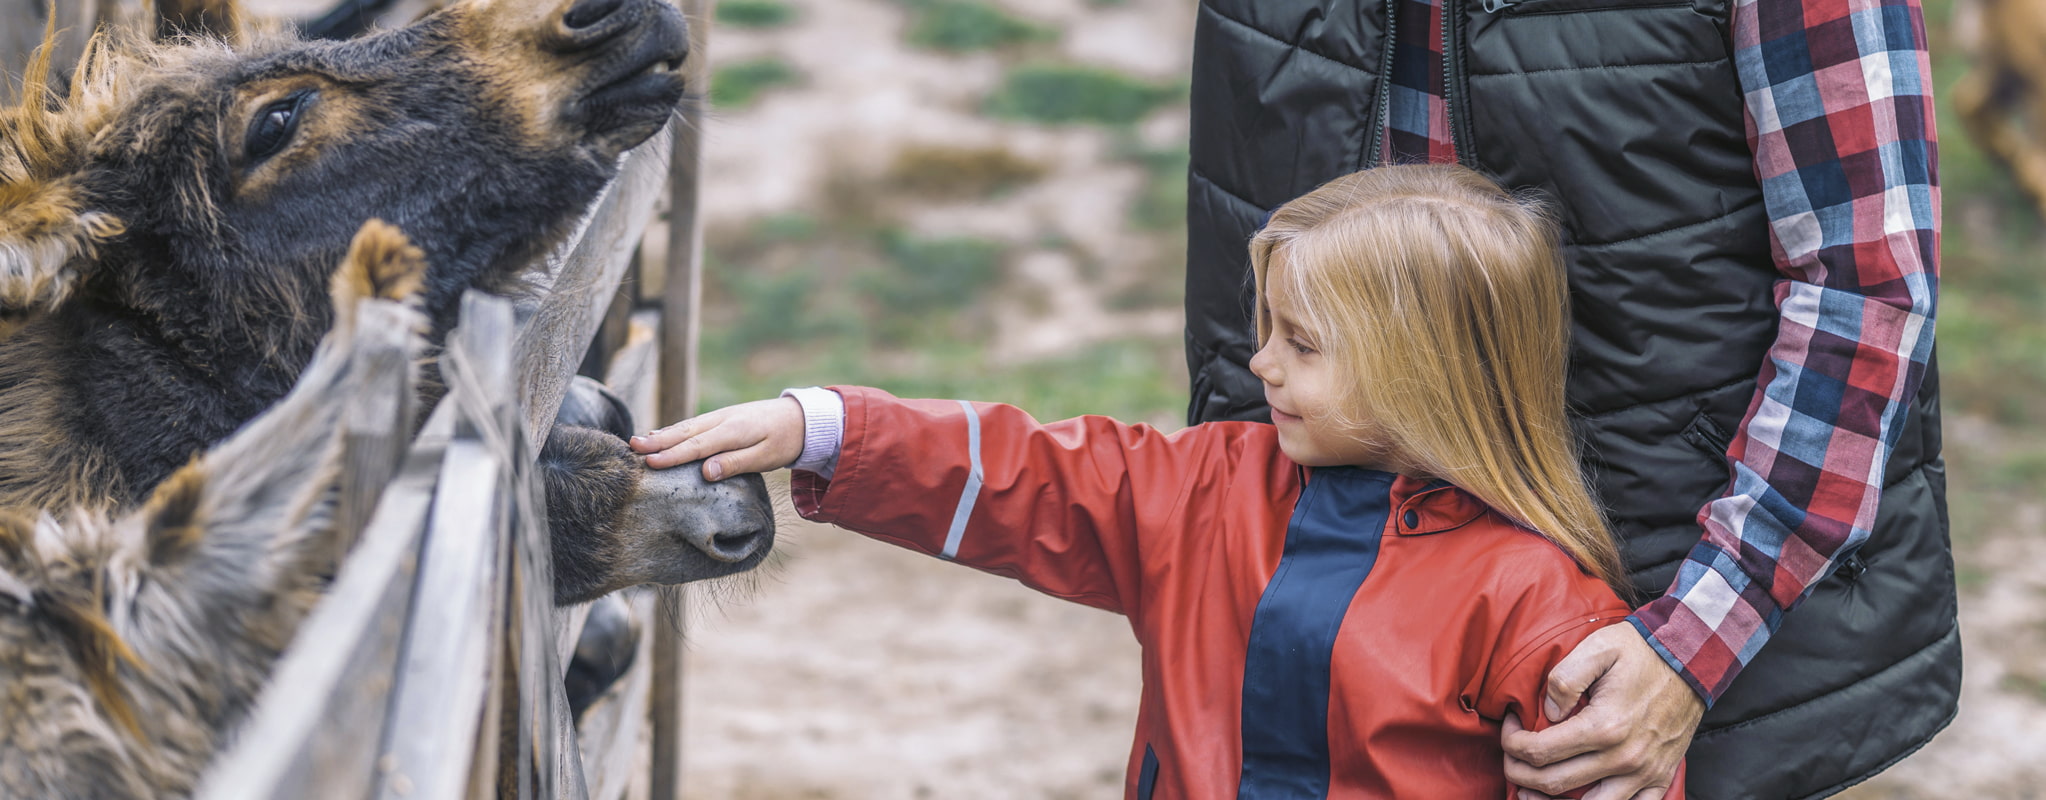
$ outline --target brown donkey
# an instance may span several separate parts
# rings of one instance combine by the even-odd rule
[[[557,243],[616,171],[620,153],[657,133],[684,95],[677,67],[688,51],[680,12],[661,0],[479,0],[455,5],[408,27],[345,42],[303,42],[280,36],[236,46],[201,38],[170,46],[101,40],[70,79],[68,97],[47,96],[47,60],[29,70],[20,106],[0,110],[0,507],[118,509],[132,507],[181,465],[286,395],[336,313],[324,287],[356,231],[372,218],[387,220],[424,251],[422,302],[432,344],[453,325],[458,297],[469,287],[515,292],[521,267]],[[616,436],[591,428],[558,425],[543,450],[560,603],[576,602],[639,583],[678,583],[740,572],[758,563],[772,544],[772,509],[759,480],[704,485],[691,469],[648,472]]]

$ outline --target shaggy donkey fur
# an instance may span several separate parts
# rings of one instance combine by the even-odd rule
[[[67,98],[47,94],[47,58],[30,69],[21,106],[0,110],[0,507],[119,509],[132,506],[181,465],[285,395],[335,314],[324,285],[355,232],[371,217],[388,220],[422,249],[427,266],[422,299],[434,343],[451,327],[462,291],[516,287],[519,268],[559,241],[615,172],[619,154],[657,132],[683,94],[675,67],[686,53],[686,29],[678,11],[661,0],[472,0],[400,29],[345,42],[305,42],[275,37],[233,46],[202,38],[169,46],[99,39],[70,81]],[[676,583],[739,572],[758,563],[772,542],[771,508],[759,480],[704,485],[694,469],[647,471],[622,442],[599,430],[558,425],[543,453],[557,568],[556,599],[572,603],[640,582]],[[223,18],[225,2],[165,3],[190,15],[170,26]]]
[[[394,228],[374,222],[366,226],[332,285],[336,321],[290,394],[242,430],[170,476],[138,510],[118,517],[92,511],[55,515],[0,510],[0,668],[0,796],[15,798],[154,798],[186,795],[232,726],[239,723],[293,632],[315,603],[330,571],[341,448],[341,416],[365,389],[355,377],[356,321],[370,303],[403,303],[399,317],[423,334],[426,321],[417,308],[425,262]],[[411,349],[424,353],[423,336],[413,335]]]

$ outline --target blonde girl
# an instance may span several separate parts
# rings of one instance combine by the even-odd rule
[[[1345,176],[1279,208],[1252,242],[1260,349],[1251,363],[1272,409],[1272,424],[1219,421],[1168,434],[1095,416],[1042,425],[1011,405],[901,399],[864,387],[805,388],[686,420],[633,441],[654,468],[700,460],[707,478],[791,466],[793,503],[804,516],[1022,581],[1040,591],[1126,615],[1143,649],[1144,688],[1126,783],[1127,798],[1509,798],[1499,734],[1509,713],[1539,728],[1546,672],[1589,633],[1627,617],[1617,550],[1582,480],[1563,408],[1568,299],[1553,225],[1533,206],[1461,166],[1386,167]]]

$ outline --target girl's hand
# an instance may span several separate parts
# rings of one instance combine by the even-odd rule
[[[795,399],[787,396],[722,408],[631,439],[629,443],[634,451],[644,455],[649,468],[661,469],[703,459],[702,472],[705,479],[713,482],[734,474],[769,471],[791,465],[803,454],[805,427],[803,409]]]

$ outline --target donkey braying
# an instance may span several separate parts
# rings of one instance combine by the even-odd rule
[[[453,326],[458,297],[468,287],[515,292],[521,267],[557,243],[616,171],[619,154],[658,132],[684,94],[677,67],[688,52],[681,13],[661,0],[478,0],[456,5],[407,27],[345,42],[303,42],[280,36],[232,46],[206,38],[171,45],[102,40],[79,66],[63,99],[48,95],[46,59],[29,71],[20,107],[0,110],[0,508],[130,508],[175,469],[286,395],[336,313],[325,288],[355,234],[372,217],[390,222],[424,252],[423,308],[435,343]],[[577,602],[640,583],[677,583],[735,573],[759,563],[772,543],[772,513],[761,482],[704,485],[692,470],[647,471],[619,438],[597,429],[558,425],[543,450],[559,603]]]

